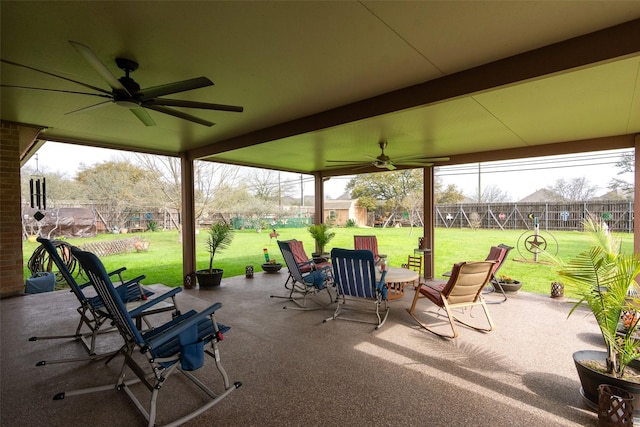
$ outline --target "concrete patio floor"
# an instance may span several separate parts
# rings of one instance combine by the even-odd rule
[[[307,312],[283,309],[287,301],[269,296],[285,294],[286,269],[276,274],[256,273],[252,280],[241,276],[224,279],[220,288],[213,290],[188,289],[177,296],[181,310],[200,309],[214,302],[223,303],[217,320],[232,327],[220,344],[221,360],[232,382],[241,381],[244,385],[207,412],[184,425],[193,426],[507,426],[594,426],[598,417],[583,403],[571,353],[585,349],[603,349],[598,329],[589,312],[582,310],[567,318],[571,306],[566,300],[522,292],[512,295],[505,303],[488,305],[497,328],[486,334],[460,326],[457,340],[444,340],[419,328],[407,312],[414,291],[390,303],[391,309],[387,323],[378,331],[368,324],[343,321],[322,322],[332,314],[332,309]],[[110,383],[116,379],[122,360],[70,363],[35,366],[39,360],[86,355],[79,343],[65,340],[27,341],[30,336],[72,332],[78,322],[77,301],[70,292],[61,291],[0,300],[1,322],[1,388],[0,421],[2,426],[75,426],[147,425],[144,419],[123,392],[110,391],[52,400],[53,395],[61,391]],[[192,405],[200,391],[167,382],[161,393],[159,423],[166,422],[162,412]],[[102,336],[101,346],[116,350],[122,340],[117,333]],[[200,372],[217,379],[210,360]],[[419,308],[433,308],[424,299]],[[153,322],[167,321],[161,314]],[[497,300],[497,295],[487,295],[488,300]]]

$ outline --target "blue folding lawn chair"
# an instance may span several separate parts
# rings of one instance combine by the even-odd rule
[[[354,250],[334,248],[331,252],[334,282],[337,288],[337,300],[338,304],[332,317],[325,319],[325,322],[335,319],[339,319],[376,324],[375,329],[379,329],[386,321],[389,311],[387,304],[387,289],[385,282],[386,270],[376,274],[374,255],[371,250]],[[353,317],[341,317],[344,310],[374,314],[376,321],[371,321]],[[367,303],[371,308],[366,308]],[[384,313],[380,312],[381,307]]]
[[[221,307],[221,303],[215,303],[199,313],[193,310],[178,316],[166,323],[146,332],[140,332],[134,323],[134,317],[145,310],[145,305],[129,312],[101,262],[95,254],[72,247],[72,253],[77,258],[103,302],[107,315],[111,319],[123,338],[124,343],[118,352],[125,357],[117,383],[55,394],[54,400],[60,400],[72,396],[109,390],[125,391],[148,422],[149,427],[154,426],[158,412],[158,396],[160,391],[173,384],[180,386],[180,393],[184,392],[183,385],[175,381],[169,381],[169,377],[175,372],[180,372],[204,392],[202,398],[194,396],[189,400],[198,407],[168,425],[176,426],[201,414],[225,398],[234,390],[241,386],[240,382],[230,383],[228,376],[221,363],[218,343],[230,328],[218,323],[215,318],[215,314]],[[215,391],[205,384],[205,379],[210,382],[210,375],[204,375],[199,379],[192,372],[205,367],[205,354],[212,358],[218,371],[222,378],[222,389]],[[151,394],[149,404],[145,406],[130,386],[141,382]],[[168,415],[175,411],[167,398],[166,411]],[[125,376],[129,370],[136,377],[125,381]]]
[[[43,360],[38,362],[36,366],[42,366],[48,364],[93,360],[111,356],[115,351],[98,354],[96,352],[97,337],[102,333],[114,331],[113,327],[106,322],[110,319],[105,315],[103,301],[99,295],[89,296],[84,291],[91,286],[90,282],[79,286],[51,240],[39,237],[38,241],[47,252],[51,261],[56,265],[59,271],[80,303],[77,309],[80,316],[79,322],[73,334],[46,336],[32,336],[28,341],[34,341],[52,339],[71,339],[79,341],[90,356],[52,360]],[[147,289],[139,283],[146,276],[139,276],[132,280],[123,281],[121,274],[126,268],[121,268],[108,274],[112,276],[117,274],[122,283],[116,289],[129,310],[149,301],[153,302],[144,312],[137,312],[135,317],[138,328],[142,327],[143,319],[148,328],[152,326],[146,317],[155,314],[172,311],[174,316],[181,314],[174,298],[183,288],[175,288],[159,296],[154,296],[154,292]]]

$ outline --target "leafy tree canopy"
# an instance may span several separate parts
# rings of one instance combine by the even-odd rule
[[[352,198],[358,198],[360,205],[372,210],[379,206],[389,210],[393,210],[407,204],[407,199],[415,200],[417,194],[422,194],[423,188],[423,174],[422,169],[409,169],[404,170],[357,175],[349,181],[346,188],[350,193]],[[436,178],[434,191],[436,203],[456,203],[464,199],[462,192],[455,185],[450,184],[444,189],[441,179]]]

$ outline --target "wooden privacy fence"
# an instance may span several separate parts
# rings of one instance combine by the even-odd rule
[[[633,201],[618,201],[523,203],[490,203],[440,204],[436,206],[436,214],[435,223],[436,227],[453,228],[467,228],[527,230],[534,229],[534,217],[538,218],[540,230],[582,230],[582,221],[589,216],[602,219],[606,222],[611,231],[633,233]]]

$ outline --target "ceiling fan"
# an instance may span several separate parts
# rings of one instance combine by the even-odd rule
[[[395,170],[397,169],[396,165],[402,166],[428,167],[433,165],[433,162],[448,161],[450,157],[430,158],[426,158],[418,156],[407,156],[394,159],[393,160],[385,154],[384,150],[388,144],[386,140],[381,140],[378,144],[381,150],[381,154],[376,157],[366,155],[364,156],[374,161],[362,161],[362,162],[350,160],[327,160],[327,162],[336,163],[340,163],[341,167],[355,166],[354,170],[367,167],[371,165],[381,169]]]
[[[191,108],[237,112],[243,112],[243,107],[219,104],[170,99],[160,97],[213,85],[212,81],[205,77],[200,77],[166,84],[143,89],[129,75],[138,68],[138,63],[130,59],[124,58],[115,58],[116,65],[126,74],[118,80],[90,48],[80,43],[73,41],[68,42],[77,50],[98,74],[104,79],[111,89],[111,91],[46,71],[0,58],[1,62],[28,69],[75,83],[99,93],[80,92],[42,88],[0,84],[3,87],[80,94],[106,98],[106,101],[66,113],[73,114],[112,104],[127,108],[143,123],[147,126],[154,126],[155,122],[146,110],[148,109],[207,126],[212,126],[214,123],[169,107]]]

